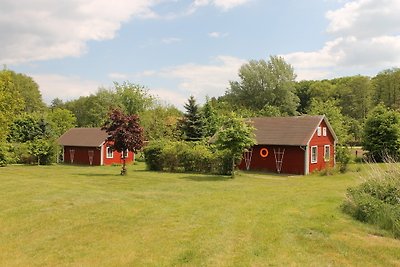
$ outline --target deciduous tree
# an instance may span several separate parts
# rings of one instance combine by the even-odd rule
[[[58,138],[68,130],[76,126],[76,118],[74,114],[70,111],[66,109],[60,108],[55,108],[53,109],[52,109],[48,112],[46,117],[48,122],[49,123],[54,137]]]
[[[125,115],[120,109],[115,109],[110,112],[109,116],[102,128],[104,130],[109,134],[109,140],[112,141],[112,149],[116,150],[122,154],[123,164],[121,172],[121,176],[126,174],[126,164],[125,153],[127,150],[132,151],[136,154],[143,146],[144,141],[143,134],[143,129],[139,123],[139,115]]]
[[[363,148],[368,151],[368,155],[377,161],[383,161],[386,156],[394,157],[396,160],[399,155],[400,145],[400,125],[399,127],[400,118],[398,113],[385,107],[383,104],[380,104],[375,107],[367,117],[364,128],[363,141]]]
[[[12,77],[12,72],[7,69],[0,71],[0,128],[0,144],[4,141],[9,131],[9,126],[17,115],[20,114],[23,109],[25,103],[22,97],[19,92],[14,90],[14,83]]]
[[[232,159],[232,170],[231,174],[234,178],[234,171],[236,164],[238,164],[242,157],[244,150],[254,145],[255,141],[252,126],[245,122],[243,118],[238,117],[232,112],[230,115],[222,118],[222,125],[221,129],[217,132],[215,144],[220,150],[224,150],[229,152]]]
[[[283,57],[271,56],[268,62],[264,60],[252,60],[242,66],[239,71],[239,75],[240,81],[230,81],[230,87],[226,94],[226,100],[239,107],[247,108],[256,111],[260,110],[267,105],[278,107],[280,112],[284,114],[292,115],[296,114],[296,109],[299,103],[299,99],[295,93],[295,74],[292,66],[285,62]]]

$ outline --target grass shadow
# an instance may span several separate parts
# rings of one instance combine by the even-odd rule
[[[120,177],[124,177],[117,173],[110,174],[102,173],[77,173],[79,174],[75,174],[79,176],[96,177],[114,177],[118,176]]]
[[[195,181],[200,182],[209,181],[213,181],[218,182],[223,181],[232,180],[231,176],[213,175],[207,175],[195,174],[197,175],[187,176],[181,177],[180,179]]]
[[[238,175],[243,175],[248,174],[246,175],[264,176],[269,176],[282,178],[295,177],[301,177],[304,175],[298,174],[294,174],[280,173],[263,171],[253,170],[248,170],[250,171],[244,170],[240,170],[238,173]]]

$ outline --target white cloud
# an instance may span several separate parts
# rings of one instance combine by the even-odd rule
[[[23,0],[2,0],[0,12],[0,31],[1,35],[0,64],[16,64],[53,59],[59,59],[67,57],[78,57],[87,52],[87,42],[113,39],[123,23],[128,22],[132,17],[166,19],[172,19],[183,15],[170,14],[163,16],[151,10],[159,4],[167,2],[176,2],[176,0],[117,0],[113,1],[105,0],[85,0],[63,1],[43,0],[39,1]],[[194,0],[185,15],[195,12],[200,6],[212,5],[223,10],[227,10],[246,3],[251,0]],[[162,43],[169,44],[182,41],[178,38],[165,38]]]
[[[125,80],[129,77],[126,74],[115,72],[111,73],[109,73],[108,76],[110,79],[119,80]]]
[[[400,1],[396,0],[383,0],[379,1],[373,0],[356,0],[347,3],[341,8],[333,11],[329,11],[326,16],[330,21],[330,23],[327,30],[329,33],[348,36],[354,36],[358,38],[365,38],[386,35],[398,34],[400,30]]]
[[[228,33],[215,32],[211,32],[207,35],[209,35],[209,37],[214,38],[222,38],[228,36]]]
[[[182,40],[182,39],[174,37],[170,37],[162,39],[162,43],[164,44],[168,44],[167,45],[179,42],[183,41]]]
[[[219,7],[225,10],[227,10],[246,3],[250,1],[248,0],[214,0],[213,2],[215,6]]]
[[[54,98],[59,98],[63,100],[70,100],[75,99],[81,96],[87,96],[96,92],[100,86],[98,82],[88,80],[84,80],[77,76],[65,76],[54,74],[29,74],[39,85],[44,101],[49,104]]]
[[[187,100],[188,96],[183,94],[179,92],[176,92],[166,88],[150,88],[150,93],[155,96],[162,102],[169,104],[175,105],[177,107],[182,107]]]
[[[194,0],[188,12],[186,13],[190,14],[196,11],[198,8],[210,5],[212,5],[225,11],[245,4],[253,0]]]
[[[179,80],[179,89],[188,95],[192,94],[200,100],[204,99],[207,94],[209,97],[223,95],[226,89],[229,85],[229,80],[236,80],[238,71],[242,64],[246,63],[246,60],[228,56],[218,56],[209,64],[205,64],[203,65],[190,63],[165,69],[160,72],[160,75],[166,78],[173,78]]]
[[[369,0],[355,0],[345,3],[343,7],[333,11],[329,11],[326,16],[330,21],[327,31],[334,38],[326,43],[319,51],[303,52],[297,52],[283,55],[286,60],[293,65],[299,77],[307,77],[313,79],[329,78],[341,71],[348,70],[348,75],[357,74],[373,69],[381,70],[385,68],[395,67],[400,65],[400,18],[400,1],[396,0],[385,0],[381,1]]]
[[[147,70],[139,73],[131,74],[118,74],[121,76],[133,79],[149,87],[151,93],[156,95],[162,100],[175,105],[180,108],[190,95],[195,96],[200,103],[204,101],[206,96],[215,97],[223,95],[229,86],[229,80],[238,80],[238,69],[247,61],[239,58],[228,56],[217,56],[211,60],[209,64],[199,64],[189,63],[165,68],[158,70]],[[165,84],[161,87],[152,87],[151,83],[156,83]]]
[[[90,40],[101,40],[112,39],[123,23],[129,20],[132,16],[145,17],[157,17],[150,8],[157,1],[153,0],[132,1],[128,0],[118,0],[114,1],[100,0],[55,1],[49,0],[36,1],[24,0],[16,1],[12,0],[2,0],[0,12],[0,31],[2,35],[2,48],[0,52],[0,64],[13,64],[34,61],[79,56],[86,52],[86,42]]]

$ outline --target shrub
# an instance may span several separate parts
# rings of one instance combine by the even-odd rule
[[[162,150],[163,164],[164,169],[165,167],[169,172],[174,172],[183,168],[183,165],[180,154],[184,153],[188,149],[186,144],[184,143],[186,142],[167,142]]]
[[[0,167],[3,167],[7,165],[8,161],[8,156],[7,149],[4,143],[0,143]]]
[[[347,172],[349,163],[351,158],[351,154],[349,148],[346,146],[342,146],[338,145],[336,148],[336,159],[340,164],[339,166],[339,170],[342,174],[343,173]]]
[[[173,172],[179,171],[203,173],[212,173],[226,175],[231,174],[232,166],[232,157],[229,150],[213,150],[209,145],[198,142],[193,142],[178,141],[174,142],[154,142],[148,145],[144,150],[145,159],[149,170],[154,170],[158,171],[163,170]]]
[[[213,155],[212,164],[212,172],[217,174],[224,175],[231,175],[232,173],[232,155],[230,151],[228,150],[216,150]]]
[[[151,142],[149,145],[144,148],[144,155],[147,167],[150,170],[159,171],[163,169],[163,165],[164,165],[162,153],[164,147],[164,143],[162,142]]]
[[[12,164],[31,164],[36,162],[36,158],[32,155],[29,153],[28,144],[29,143],[15,143],[4,146],[6,151],[7,151],[7,163]]]
[[[371,177],[370,177],[358,186],[349,188],[347,191],[347,197],[342,206],[344,212],[349,214],[358,220],[376,225],[393,233],[396,238],[400,237],[400,168],[396,165],[386,164],[386,170],[382,169],[371,169],[370,173]]]
[[[211,167],[212,159],[213,155],[208,146],[200,143],[194,143],[194,145],[192,141],[192,144],[186,147],[180,154],[180,160],[186,172],[191,172],[210,173],[212,168]]]

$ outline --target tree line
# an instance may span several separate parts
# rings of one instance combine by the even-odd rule
[[[382,71],[373,77],[359,75],[322,80],[310,80],[296,81],[296,75],[293,67],[280,57],[272,56],[265,60],[251,60],[238,70],[238,80],[230,82],[224,94],[220,97],[206,98],[204,105],[199,105],[194,97],[189,97],[182,112],[174,106],[163,103],[144,86],[128,82],[116,83],[110,88],[99,88],[96,93],[67,101],[56,98],[48,106],[44,103],[37,83],[30,77],[5,68],[0,73],[0,158],[0,164],[29,161],[44,163],[55,160],[57,152],[55,140],[68,129],[74,127],[102,127],[110,110],[118,108],[128,115],[138,114],[144,130],[145,140],[197,141],[209,138],[222,128],[224,118],[231,117],[246,118],[260,116],[289,116],[307,114],[325,114],[328,118],[339,138],[340,145],[361,145],[367,139],[365,127],[369,127],[368,120],[374,110],[379,109],[397,116],[400,105],[400,69],[395,68]],[[397,128],[393,130],[397,134]]]

